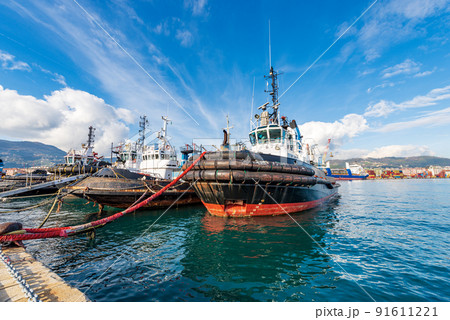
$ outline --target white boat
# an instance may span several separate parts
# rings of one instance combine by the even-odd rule
[[[116,163],[116,167],[122,169],[127,169],[131,171],[150,175],[158,179],[172,179],[174,172],[180,170],[175,148],[170,143],[167,133],[167,125],[171,122],[166,115],[162,117],[163,123],[163,127],[157,133],[157,137],[147,145],[145,143],[145,135],[148,122],[145,116],[141,117],[140,128],[140,138],[135,142],[128,140],[115,148],[118,159]]]
[[[167,126],[170,121],[167,116],[163,116],[163,128],[159,131],[155,142],[151,144],[144,146],[142,152],[142,160],[140,164],[140,172],[151,175],[160,179],[172,179],[175,171],[179,170],[179,164],[178,162],[175,148],[170,143],[167,134]]]
[[[94,139],[95,135],[94,134],[95,129],[91,125],[89,128],[88,139],[87,144],[81,144],[82,150],[78,151],[74,149],[70,149],[68,153],[64,157],[65,166],[82,165],[80,166],[93,165],[104,157],[98,157],[98,153],[93,151],[94,147]]]

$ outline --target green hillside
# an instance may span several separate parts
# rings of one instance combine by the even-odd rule
[[[0,140],[0,159],[3,160],[5,168],[20,168],[45,165],[45,166],[63,162],[66,152],[63,151],[53,146],[37,142],[23,141],[16,141]]]

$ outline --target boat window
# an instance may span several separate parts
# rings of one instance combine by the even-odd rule
[[[255,145],[256,143],[256,136],[254,132],[251,132],[249,135],[250,141],[252,145]]]
[[[157,153],[155,156],[155,159],[158,159],[159,157],[159,155]]]
[[[267,143],[267,130],[261,130],[257,131],[258,144],[259,143]]]
[[[293,138],[291,134],[288,134],[287,139],[288,148],[289,150],[293,150]]]
[[[270,141],[273,142],[280,142],[281,140],[281,129],[271,129],[269,130],[270,136]]]

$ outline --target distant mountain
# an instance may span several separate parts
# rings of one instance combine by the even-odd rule
[[[386,168],[427,167],[431,165],[436,166],[450,166],[450,159],[446,158],[437,157],[431,156],[417,156],[413,157],[395,157],[373,158],[354,158],[346,160],[337,160],[331,159],[330,164],[331,168],[345,168],[345,162],[353,163],[357,163],[365,168]]]
[[[0,159],[3,160],[5,168],[20,168],[45,165],[46,166],[63,162],[66,152],[63,151],[56,147],[37,142],[23,141],[16,141],[0,140]]]

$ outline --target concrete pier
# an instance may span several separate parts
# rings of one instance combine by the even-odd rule
[[[36,294],[40,301],[47,302],[75,302],[73,301],[84,302],[89,301],[87,297],[80,291],[70,286],[60,277],[51,271],[40,262],[36,260],[22,248],[18,247],[5,248],[1,251],[10,259],[10,263],[30,287],[31,290]],[[0,259],[0,302],[25,302],[29,300],[19,283],[8,271],[7,267]]]

